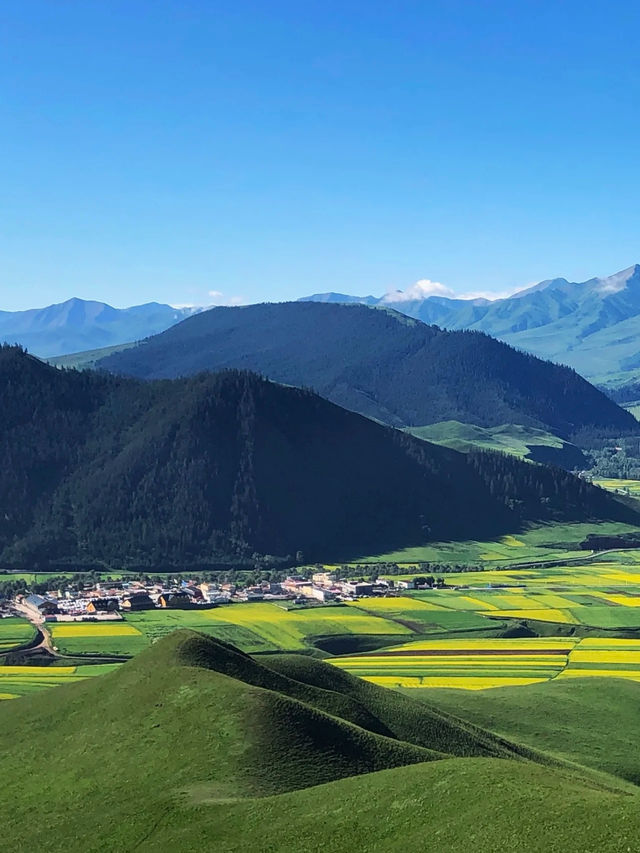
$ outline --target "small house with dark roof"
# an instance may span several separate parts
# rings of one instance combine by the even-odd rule
[[[119,601],[115,598],[98,598],[96,599],[92,599],[88,604],[86,609],[88,613],[109,612],[113,612],[119,610]]]
[[[193,606],[193,598],[184,591],[174,591],[167,593],[163,593],[159,596],[158,601],[159,606],[166,608],[183,609]]]
[[[130,611],[137,610],[141,610],[154,609],[155,606],[153,601],[147,593],[136,593],[129,596],[122,601],[122,609]]]
[[[26,597],[23,602],[26,606],[34,612],[42,616],[58,613],[58,607],[55,601],[36,594],[33,594]]]

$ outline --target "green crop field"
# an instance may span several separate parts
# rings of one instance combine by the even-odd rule
[[[30,623],[25,619],[18,617],[7,617],[0,619],[0,653],[8,651],[15,647],[27,643],[34,637],[35,633],[34,629]]]
[[[314,638],[348,635],[359,636],[394,636],[411,635],[413,630],[399,622],[342,605],[291,609],[271,603],[237,603],[211,609],[175,610],[150,610],[127,614],[122,621],[112,622],[47,623],[55,645],[62,654],[134,655],[152,642],[179,628],[197,630],[236,646],[247,652],[282,650],[294,651],[309,648]],[[467,624],[470,616],[445,613],[445,618]]]
[[[54,687],[78,682],[90,677],[105,674],[119,665],[101,664],[99,665],[75,666],[0,666],[0,699],[14,699]]]
[[[640,480],[603,478],[593,480],[593,483],[610,491],[626,494],[636,497],[640,497]]]
[[[396,688],[448,688],[474,690],[529,684],[555,679],[600,678],[622,678],[640,682],[640,640],[592,637],[580,639],[569,637],[540,637],[513,639],[486,639],[422,640],[357,655],[334,658],[328,661],[343,670],[380,686]]]

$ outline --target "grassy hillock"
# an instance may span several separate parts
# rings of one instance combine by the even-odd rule
[[[262,656],[260,660],[279,672],[307,685],[329,689],[356,701],[378,719],[394,737],[451,755],[468,756],[518,757],[522,755],[532,755],[528,750],[520,749],[487,731],[441,712],[435,707],[422,706],[401,694],[379,687],[342,671],[334,672],[335,668],[314,659],[297,655]]]
[[[401,695],[359,682],[317,661],[286,657],[254,660],[210,638],[183,630],[163,639],[118,670],[98,678],[0,704],[0,748],[3,757],[2,850],[11,853],[35,848],[50,851],[196,851],[381,851],[467,850],[471,839],[475,851],[494,853],[497,849],[606,853],[631,848],[640,828],[639,797],[631,786],[610,776],[559,766],[516,747],[444,710],[436,710]],[[356,709],[362,721],[390,731],[386,736],[344,719]],[[418,744],[417,739],[444,747],[437,751]]]

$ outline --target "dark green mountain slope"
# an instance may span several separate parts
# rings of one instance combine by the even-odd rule
[[[388,294],[383,298],[346,296],[338,293],[318,294],[305,299],[323,302],[360,302],[370,305],[386,305],[414,318],[450,329],[470,329],[487,333],[514,346],[543,358],[570,365],[584,376],[614,385],[624,381],[623,376],[637,379],[640,368],[640,265],[635,265],[605,278],[598,277],[579,283],[560,278],[547,280],[503,299],[464,299],[435,296],[412,299],[405,293]]]
[[[282,383],[310,387],[339,405],[396,426],[421,426],[450,419],[487,427],[510,423],[543,428],[567,438],[583,430],[638,431],[638,422],[573,371],[523,354],[481,333],[447,332],[393,312],[364,306],[311,303],[284,303],[213,309],[189,319],[139,345],[97,362],[108,370],[147,379],[190,375],[202,370],[232,367],[253,370]]]
[[[254,552],[285,556],[301,550],[307,560],[354,557],[450,538],[487,538],[533,520],[605,518],[634,522],[638,513],[614,497],[562,471],[530,465],[496,453],[463,454],[419,440],[341,409],[309,392],[281,386],[246,373],[204,374],[184,380],[145,383],[92,373],[58,371],[13,348],[0,349],[0,392],[5,405],[0,427],[0,490],[4,505],[0,518],[0,564],[35,566],[57,560],[118,565],[183,566],[249,559]]]
[[[191,632],[176,632],[109,675],[0,704],[0,747],[4,767],[0,803],[3,812],[2,849],[8,853],[32,849],[59,851],[242,851],[397,851],[463,851],[472,836],[474,850],[490,853],[500,849],[605,853],[627,849],[640,830],[639,797],[632,787],[612,777],[519,759],[443,756],[406,741],[374,734],[314,706],[318,693],[301,680],[295,688],[300,698],[290,698],[287,677],[268,689],[253,682],[272,679],[273,671],[260,674],[261,664],[233,660],[234,651]],[[391,709],[397,698],[399,718],[410,703],[428,731],[432,715],[428,709],[391,691],[372,687],[372,692],[388,693],[384,701]],[[336,695],[340,695],[345,683],[318,675]],[[458,722],[448,719],[453,735]],[[222,674],[232,666],[236,675]]]

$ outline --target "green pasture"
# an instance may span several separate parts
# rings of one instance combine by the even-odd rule
[[[593,479],[593,483],[609,491],[630,495],[636,497],[640,497],[640,480],[626,479],[603,478]]]
[[[579,545],[590,533],[605,536],[637,532],[637,527],[619,522],[598,522],[537,525],[493,540],[481,541],[443,542],[381,554],[362,557],[361,562],[393,562],[408,564],[423,562],[476,564],[491,567],[524,562],[540,562],[578,557],[584,557],[587,552],[579,549]]]
[[[0,699],[17,698],[55,687],[76,683],[84,680],[89,677],[93,677],[104,674],[117,668],[118,664],[101,664],[99,665],[75,666],[68,667],[62,666],[0,666]]]
[[[522,458],[526,457],[533,447],[540,446],[561,450],[565,445],[564,441],[551,433],[536,428],[510,424],[489,428],[485,428],[452,420],[416,427],[408,427],[406,431],[419,438],[463,452],[479,449],[507,452]]]
[[[35,633],[33,626],[27,620],[20,617],[8,617],[0,619],[0,653],[8,651],[15,647],[27,643],[34,637]]]

